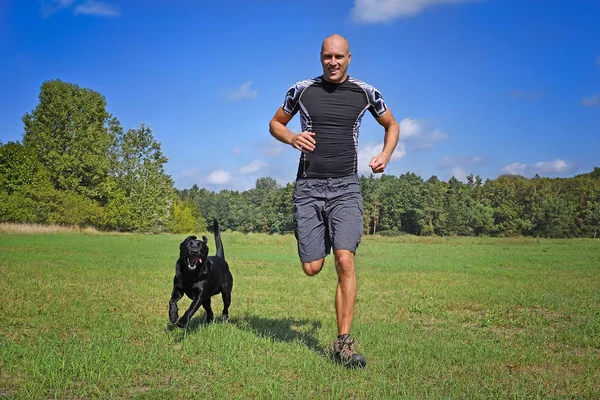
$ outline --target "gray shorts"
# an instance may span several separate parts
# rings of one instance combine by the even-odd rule
[[[330,253],[332,246],[334,250],[342,249],[355,252],[361,240],[363,229],[363,209],[359,178],[355,175],[339,178],[313,178],[296,180],[293,196],[295,231],[298,247],[298,252],[301,262],[311,262],[323,258]]]

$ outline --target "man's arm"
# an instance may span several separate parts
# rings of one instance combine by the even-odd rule
[[[301,132],[300,134],[296,134],[290,131],[286,126],[293,117],[294,116],[284,112],[282,108],[279,108],[269,124],[269,130],[272,136],[282,142],[290,145],[294,148],[301,151],[313,151],[316,143],[314,137],[314,132]]]
[[[384,138],[384,144],[383,151],[378,155],[372,158],[369,165],[374,173],[383,173],[395,150],[399,137],[399,125],[397,122],[390,109],[388,109],[383,115],[375,119],[379,124],[384,127],[385,131]]]

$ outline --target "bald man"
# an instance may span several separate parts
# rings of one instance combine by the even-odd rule
[[[304,273],[312,277],[321,271],[326,256],[333,250],[338,281],[335,297],[338,336],[333,346],[334,359],[350,368],[365,367],[366,359],[355,350],[354,340],[350,336],[357,290],[354,257],[363,233],[362,200],[358,175],[358,161],[357,152],[359,129],[363,115],[367,110],[384,129],[384,142],[382,152],[371,159],[369,165],[373,173],[383,173],[390,159],[399,139],[399,125],[384,101],[379,91],[369,84],[349,76],[347,72],[352,57],[348,42],[344,37],[336,34],[326,38],[322,43],[320,55],[323,72],[322,76],[297,82],[287,91],[283,104],[276,112],[270,123],[270,134],[278,140],[291,146],[300,152],[293,197],[295,229],[299,256]],[[288,129],[287,124],[300,111],[301,133],[294,133]]]

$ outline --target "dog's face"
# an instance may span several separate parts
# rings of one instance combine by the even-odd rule
[[[205,263],[208,257],[209,249],[207,245],[207,238],[203,235],[202,240],[198,240],[196,236],[188,236],[180,245],[180,258],[186,262],[189,270],[193,270]]]

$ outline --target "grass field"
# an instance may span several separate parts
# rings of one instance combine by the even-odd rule
[[[187,330],[175,329],[168,321],[168,304],[178,247],[184,235],[122,235],[72,231],[35,233],[3,231],[0,235],[0,398],[23,399],[127,398],[326,399],[499,399],[600,398],[600,240],[557,240],[474,238],[365,237],[356,256],[359,290],[352,334],[369,363],[364,370],[348,370],[331,361],[329,349],[336,335],[333,298],[336,282],[332,258],[328,258],[322,273],[314,277],[305,277],[298,263],[293,236],[223,233],[224,249],[235,279],[229,323],[202,324],[204,310],[198,311]],[[215,315],[220,315],[221,299],[214,298]],[[180,302],[180,311],[190,304],[186,298]],[[213,238],[208,233],[210,249],[214,252]]]

